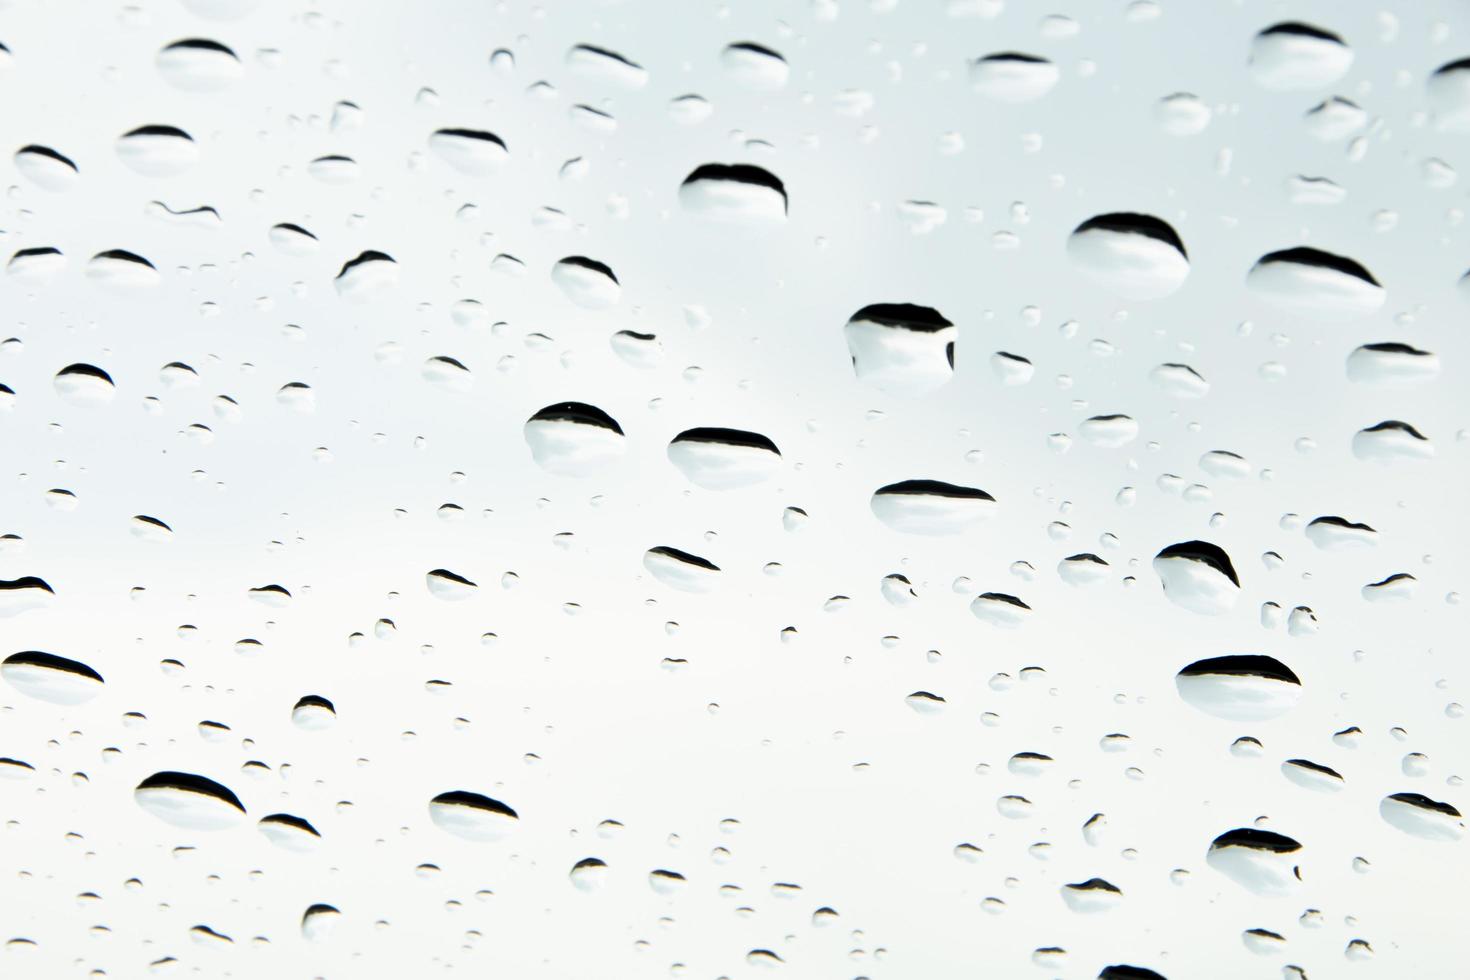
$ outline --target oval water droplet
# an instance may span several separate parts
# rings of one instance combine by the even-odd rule
[[[621,285],[610,267],[601,262],[582,256],[568,256],[555,263],[551,271],[551,279],[568,299],[574,303],[587,309],[600,310],[609,308],[617,304],[621,295]]]
[[[309,853],[316,850],[321,840],[321,835],[305,818],[283,813],[266,815],[258,821],[257,826],[261,833],[273,844],[283,849],[297,853]]]
[[[119,137],[116,143],[116,151],[123,162],[135,172],[148,177],[165,177],[179,175],[199,160],[199,146],[188,133],[177,127],[166,125],[145,125],[132,130]]]
[[[870,504],[873,513],[886,525],[900,532],[929,535],[947,535],[959,533],[977,522],[993,516],[997,508],[996,499],[983,490],[951,484],[936,480],[918,479],[887,485],[874,492]]]
[[[459,128],[448,128],[435,131],[429,138],[429,147],[455,169],[469,176],[484,176],[497,170],[510,158],[507,146],[499,136],[489,131]]]
[[[164,771],[153,774],[139,783],[134,792],[135,799],[142,808],[165,822],[187,830],[223,830],[238,825],[246,815],[245,807],[229,788],[204,776],[185,772]]]
[[[774,91],[785,85],[789,75],[789,67],[783,56],[776,51],[754,42],[736,42],[726,46],[721,53],[721,61],[728,76],[741,85],[757,91]]]
[[[1301,695],[1301,682],[1295,673],[1283,663],[1269,656],[1238,654],[1200,660],[1181,669],[1176,677],[1176,686],[1183,700],[1206,713],[1228,720],[1253,722],[1269,720],[1285,713],[1297,703]]]
[[[1458,841],[1465,836],[1465,828],[1460,811],[1450,804],[1431,799],[1419,793],[1405,792],[1388,795],[1382,800],[1379,808],[1382,819],[1390,825],[1408,834],[1428,840],[1443,841]]]
[[[1078,226],[1068,239],[1067,250],[1074,266],[1090,279],[1124,299],[1149,300],[1165,297],[1177,291],[1190,273],[1190,265],[1184,244],[1172,227],[1157,217],[1134,213],[1114,213],[1092,217]]]
[[[190,38],[174,42],[161,49],[156,59],[157,68],[165,80],[175,87],[185,91],[198,92],[212,92],[224,89],[243,75],[243,65],[233,50],[222,43],[210,39]]]
[[[1265,301],[1281,310],[1324,322],[1339,322],[1363,317],[1377,310],[1385,302],[1386,292],[1369,271],[1354,260],[1317,249],[1303,246],[1268,253],[1258,260],[1247,275],[1247,286]]]
[[[0,665],[0,673],[11,686],[27,696],[55,704],[70,706],[81,704],[92,699],[102,692],[104,683],[102,676],[84,663],[40,651],[25,651],[9,655]]]
[[[1249,69],[1253,78],[1265,88],[1284,91],[1320,88],[1341,79],[1353,63],[1353,52],[1340,36],[1322,28],[1299,22],[1282,22],[1260,31],[1252,41],[1249,58]]]
[[[782,223],[787,218],[788,200],[783,182],[766,169],[748,164],[726,164],[710,163],[699,166],[686,177],[679,188],[678,197],[684,211],[693,215],[738,224]]]
[[[429,804],[429,816],[437,826],[454,835],[472,841],[500,841],[518,826],[518,815],[514,810],[502,802],[483,795],[467,791],[450,791],[434,797]]]
[[[588,44],[577,44],[568,51],[565,61],[573,73],[595,81],[608,83],[627,90],[640,90],[648,83],[648,72],[641,66],[617,52]]]
[[[1061,77],[1057,66],[1046,58],[1034,55],[1015,52],[1000,52],[977,58],[969,65],[969,78],[972,88],[981,95],[993,100],[1006,103],[1023,103],[1037,100],[1049,92]]]
[[[681,591],[690,592],[708,592],[717,584],[721,571],[719,567],[705,558],[667,546],[658,546],[647,550],[643,560],[644,567],[659,581]]]
[[[50,191],[66,191],[75,186],[80,176],[79,167],[71,158],[48,146],[32,144],[23,147],[14,153],[14,162],[17,170],[25,177],[43,189]]]
[[[683,431],[668,444],[667,455],[671,462],[692,483],[704,489],[727,490],[749,487],[767,479],[780,465],[781,455],[775,443],[759,433],[724,428],[702,427]]]

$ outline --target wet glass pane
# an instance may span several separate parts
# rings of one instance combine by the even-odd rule
[[[1459,171],[1470,166],[1470,10],[1460,3],[933,0],[382,0],[10,0],[0,4],[6,169],[0,275],[0,566],[0,977],[527,978],[1272,978],[1463,976],[1466,721],[1467,236]]]

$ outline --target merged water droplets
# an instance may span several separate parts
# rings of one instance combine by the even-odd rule
[[[1348,550],[1371,546],[1376,543],[1378,534],[1372,527],[1334,515],[1315,518],[1305,527],[1305,535],[1319,548],[1332,551]]]
[[[1360,459],[1387,464],[1427,459],[1436,455],[1433,443],[1410,423],[1397,420],[1386,420],[1361,429],[1352,437],[1351,448],[1354,455]]]
[[[1092,878],[1085,881],[1063,885],[1060,890],[1064,902],[1071,911],[1085,914],[1108,911],[1120,905],[1124,897],[1121,889],[1106,880],[1099,878]]]
[[[338,294],[348,301],[363,302],[392,287],[398,280],[398,269],[396,259],[384,252],[367,249],[354,258],[344,263],[336,277],[335,284]]]
[[[880,390],[904,396],[918,396],[938,388],[950,380],[954,370],[954,351],[959,329],[935,309],[917,304],[885,304],[867,305],[850,316],[844,330],[854,370],[860,379]]]
[[[1430,381],[1440,373],[1440,358],[1435,354],[1401,342],[1369,343],[1355,348],[1347,358],[1346,369],[1349,380],[1357,383],[1389,387],[1411,387]]]
[[[1165,595],[1174,603],[1193,612],[1209,615],[1223,614],[1233,608],[1240,592],[1240,581],[1228,554],[1218,546],[1208,542],[1195,540],[1171,545],[1161,550],[1153,560],[1153,567],[1162,584]]]
[[[1394,573],[1381,580],[1366,584],[1361,588],[1360,593],[1363,599],[1370,602],[1400,602],[1413,598],[1417,588],[1417,579],[1410,573]]]
[[[1209,866],[1254,894],[1262,896],[1289,895],[1301,882],[1298,865],[1303,846],[1292,838],[1270,831],[1253,828],[1241,828],[1221,834],[1212,841],[1206,854],[1206,861]]]

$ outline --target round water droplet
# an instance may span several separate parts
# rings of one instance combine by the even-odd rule
[[[429,816],[437,826],[454,835],[472,841],[500,841],[518,826],[518,815],[512,808],[497,800],[469,791],[450,791],[434,797],[429,804]]]

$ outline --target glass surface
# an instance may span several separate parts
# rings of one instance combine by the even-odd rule
[[[0,976],[219,977],[811,978],[1452,977],[1464,975],[1466,692],[1466,234],[1459,171],[1470,163],[1470,16],[1463,3],[855,0],[393,2],[16,0],[0,4],[0,77],[9,160],[3,234],[0,754]]]

